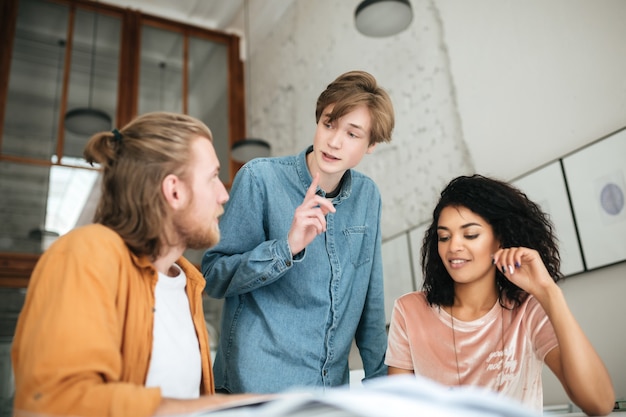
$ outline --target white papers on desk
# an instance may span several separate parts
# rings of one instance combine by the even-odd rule
[[[404,376],[383,377],[373,380],[358,388],[341,387],[324,390],[307,390],[288,392],[279,395],[272,400],[259,405],[222,409],[201,415],[209,417],[385,417],[416,417],[420,416],[437,417],[536,417],[542,414],[524,407],[516,401],[495,394],[482,388],[474,387],[463,387],[449,388],[429,380],[408,375]]]

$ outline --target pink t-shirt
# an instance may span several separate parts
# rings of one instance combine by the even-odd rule
[[[531,408],[543,410],[543,398],[541,372],[545,355],[558,345],[554,330],[543,309],[534,297],[530,296],[518,307],[513,310],[502,309],[498,301],[487,314],[477,320],[465,322],[454,319],[454,337],[450,314],[437,306],[429,306],[424,292],[412,292],[397,299],[394,306],[389,332],[387,353],[385,363],[390,366],[408,370],[450,386],[463,385],[482,386],[516,399]]]

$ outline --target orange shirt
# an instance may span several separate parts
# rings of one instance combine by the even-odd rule
[[[12,348],[12,359],[15,382],[14,414],[34,416],[71,415],[76,417],[99,416],[148,416],[153,414],[161,401],[160,388],[146,388],[144,384],[149,366],[152,346],[154,290],[158,277],[157,271],[147,258],[134,256],[117,233],[102,225],[94,224],[76,229],[58,239],[41,257],[31,277],[24,305],[18,320]],[[205,282],[199,271],[182,257],[177,263],[187,275],[186,289],[202,358],[202,394],[214,393],[208,336],[202,305],[202,293]]]

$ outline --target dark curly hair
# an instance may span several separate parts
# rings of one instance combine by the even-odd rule
[[[555,282],[563,277],[560,271],[560,257],[552,223],[547,214],[521,191],[508,183],[476,174],[472,176],[461,176],[452,180],[441,193],[439,201],[434,209],[432,221],[424,236],[421,254],[424,280],[423,289],[431,305],[449,306],[454,304],[454,282],[448,273],[438,253],[438,239],[437,228],[440,215],[443,209],[449,206],[456,207],[465,207],[481,217],[490,224],[496,237],[503,248],[514,247],[527,247],[537,251]],[[527,297],[527,293],[512,283],[496,268],[496,283],[499,293],[499,303],[505,307],[505,298],[513,302],[516,307]]]

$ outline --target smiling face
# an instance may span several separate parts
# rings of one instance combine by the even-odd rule
[[[446,269],[456,284],[466,284],[481,281],[495,282],[495,267],[492,263],[492,255],[498,250],[500,243],[494,235],[491,225],[483,218],[465,207],[447,206],[442,210],[437,224],[438,246],[438,253]]]
[[[331,122],[329,118],[334,106],[329,104],[324,110],[318,122],[313,143],[314,149],[307,161],[311,174],[320,173],[320,187],[327,192],[333,191],[346,171],[358,165],[364,155],[373,152],[375,144],[370,145],[371,116],[368,108],[364,105],[359,106],[350,112]]]

